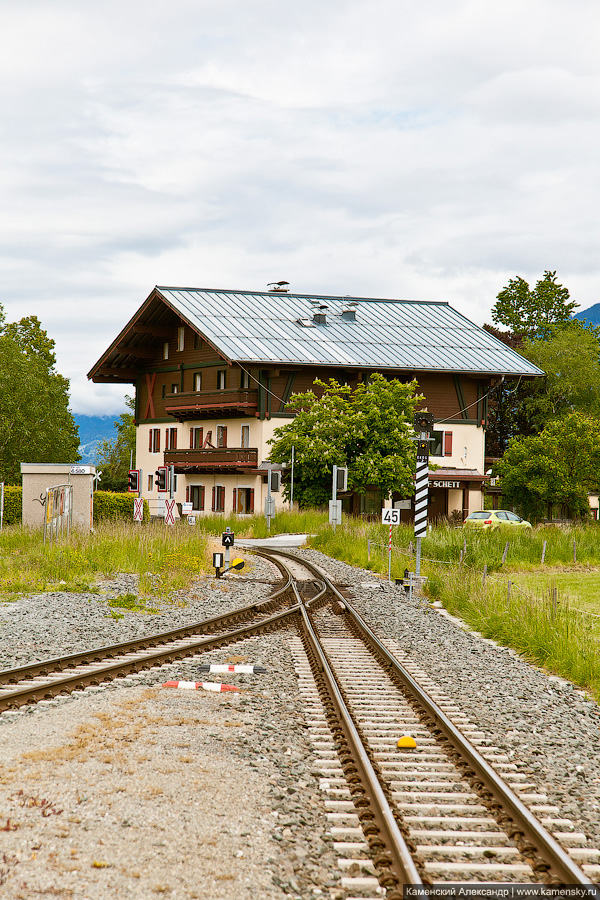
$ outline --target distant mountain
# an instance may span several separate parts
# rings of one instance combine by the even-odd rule
[[[107,439],[113,440],[116,436],[115,424],[118,420],[119,416],[91,416],[79,414],[74,414],[74,418],[78,426],[80,441],[79,452],[84,463],[94,465],[97,461],[97,453],[100,443]]]
[[[580,320],[586,320],[594,325],[600,325],[600,303],[597,303],[587,309],[576,313],[574,317]]]

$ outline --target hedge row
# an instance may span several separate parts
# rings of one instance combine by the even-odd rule
[[[133,520],[133,497],[131,493],[115,493],[104,491],[99,491],[94,493],[94,522],[97,523],[101,521],[123,519]],[[5,485],[4,492],[4,509],[3,524],[8,525],[19,524],[22,520],[22,486]],[[144,501],[144,510],[143,515],[144,521],[149,521],[149,510],[147,501]]]
[[[124,519],[133,520],[133,495],[130,493],[116,493],[105,491],[98,491],[94,493],[94,522],[105,521],[112,521],[120,519]],[[147,501],[144,499],[143,518],[144,522],[149,520],[149,509]]]
[[[5,485],[4,490],[4,505],[3,524],[8,525],[17,524],[22,521],[22,487],[13,485]]]

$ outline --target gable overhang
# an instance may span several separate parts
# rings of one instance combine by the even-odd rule
[[[163,296],[158,288],[154,288],[146,300],[87,374],[87,378],[96,383],[132,384],[147,370],[147,362],[160,356],[160,346],[172,336],[174,319],[186,325],[201,337],[229,366],[232,362],[197,326],[178,310]],[[170,364],[165,359],[165,367]]]

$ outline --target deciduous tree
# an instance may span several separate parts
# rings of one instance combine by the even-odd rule
[[[556,271],[545,271],[543,278],[539,279],[534,288],[530,289],[529,284],[519,276],[509,280],[508,284],[497,296],[497,300],[492,310],[492,318],[495,323],[502,325],[515,334],[531,337],[545,337],[551,326],[568,321],[579,304],[571,300],[568,289],[556,282]]]
[[[401,491],[408,497],[414,492],[415,448],[412,425],[415,409],[421,398],[417,393],[417,382],[403,383],[375,373],[367,383],[360,383],[354,390],[332,379],[327,383],[316,379],[315,385],[320,395],[313,391],[291,396],[288,406],[299,411],[292,422],[275,430],[270,458],[274,463],[287,464],[291,459],[291,448],[295,447],[294,498],[303,506],[324,504],[331,497],[333,465],[348,466],[348,488],[363,493],[368,486],[376,485],[386,497],[393,491]],[[289,496],[289,474],[284,481],[284,495]]]
[[[69,398],[68,394],[69,382],[55,370],[54,342],[42,328],[38,319],[34,316],[23,318],[18,323],[5,324],[3,312],[0,308],[0,480],[10,484],[20,483],[20,462],[74,462],[80,458],[78,452],[79,441],[76,423],[68,408]]]
[[[539,518],[548,517],[555,506],[559,504],[570,517],[582,517],[589,514],[588,493],[597,489],[600,484],[600,419],[580,413],[572,413],[548,424],[539,434],[512,440],[503,458],[498,464],[497,470],[501,478],[502,495],[506,503],[515,506],[528,517]]]

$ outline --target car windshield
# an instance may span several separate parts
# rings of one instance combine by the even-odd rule
[[[473,520],[478,519],[485,519],[492,514],[488,511],[478,511],[471,513],[467,518]]]

